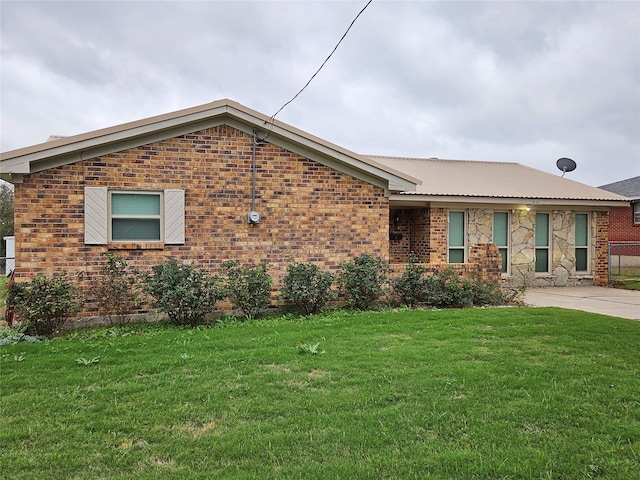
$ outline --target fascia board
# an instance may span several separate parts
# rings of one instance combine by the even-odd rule
[[[244,111],[235,111],[234,116],[253,126],[261,125],[258,135],[264,137],[269,142],[303,156],[317,161],[327,166],[343,172],[365,181],[379,185],[391,191],[415,191],[416,187],[422,181],[409,177],[405,178],[373,165],[370,160],[365,161],[358,158],[357,154],[350,155],[287,128],[282,127],[276,122],[270,123],[263,119]]]
[[[29,161],[22,157],[18,157],[0,161],[0,175],[4,176],[12,174],[20,174],[29,173],[30,166]]]
[[[44,150],[11,159],[3,160],[3,173],[33,173],[91,158],[166,139],[219,125],[225,122],[220,114],[212,117],[212,113],[209,111],[190,115],[188,122],[182,117],[139,126],[134,128],[115,132]],[[21,169],[16,171],[9,169],[14,163],[20,165]],[[29,171],[24,171],[26,165],[30,166]]]
[[[124,125],[122,129],[103,129],[101,135],[81,134],[78,141],[48,148],[2,160],[2,176],[11,178],[11,174],[28,174],[100,156],[190,133],[200,130],[226,124],[250,134],[256,129],[263,130],[268,139],[272,143],[365,181],[382,187],[389,191],[414,191],[419,180],[396,175],[357,158],[346,154],[298,133],[292,128],[284,128],[277,122],[268,122],[266,118],[237,106],[225,103],[208,109],[189,113],[175,117],[159,117],[159,120],[148,123],[134,122]]]
[[[578,199],[549,199],[515,198],[481,197],[459,196],[445,196],[411,195],[394,194],[390,196],[390,202],[401,204],[405,206],[416,205],[416,206],[435,203],[440,204],[494,205],[517,206],[527,206],[534,207],[541,206],[580,207],[624,207],[629,205],[629,201],[621,200],[600,200]]]
[[[266,140],[267,142],[285,149],[326,166],[385,189],[386,194],[389,189],[388,182],[380,176],[371,175],[370,173],[352,167],[348,161],[339,161],[334,158],[340,154],[335,151],[333,157],[319,148],[313,148],[290,139],[271,130]],[[254,126],[232,119],[225,123],[230,126],[251,135],[253,131]],[[267,131],[262,131],[257,133],[260,139]]]

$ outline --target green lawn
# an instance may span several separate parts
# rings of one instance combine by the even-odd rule
[[[315,478],[320,479],[537,479],[640,478],[640,322],[553,308],[497,308],[464,310],[337,313],[300,320],[283,318],[192,330],[149,325],[84,332],[50,342],[0,347],[0,477],[10,479],[217,479]]]

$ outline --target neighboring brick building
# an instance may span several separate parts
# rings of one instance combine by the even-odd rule
[[[598,187],[604,190],[628,197],[631,201],[628,205],[620,207],[615,207],[610,209],[609,235],[609,242],[614,243],[623,243],[627,242],[640,243],[640,176],[634,177]],[[624,255],[640,256],[640,246],[624,246],[620,245],[615,247],[617,253]]]
[[[499,279],[501,269],[505,284],[552,285],[603,283],[602,268],[606,269],[606,252],[608,209],[625,203],[622,197],[516,164],[503,164],[362,156],[332,144],[226,99],[205,105],[3,153],[0,159],[0,177],[15,184],[16,279],[25,279],[32,273],[85,272],[88,277],[98,274],[105,251],[124,255],[132,266],[146,270],[170,257],[215,269],[225,260],[269,262],[278,289],[287,263],[308,260],[334,272],[342,262],[364,253],[383,258],[400,268],[412,253],[433,269],[452,264],[462,272],[476,271],[488,278]]]
[[[627,197],[631,200],[630,204],[626,206],[611,208],[610,213],[609,241],[614,242],[640,242],[640,176],[639,176],[601,186],[598,188]]]

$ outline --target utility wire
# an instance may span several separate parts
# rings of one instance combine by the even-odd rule
[[[369,0],[356,16],[349,26],[332,51],[329,55],[320,66],[298,93],[294,94],[296,95],[288,101],[275,113],[270,117],[269,122],[272,125],[275,119],[275,118],[284,108],[295,100],[308,86],[311,82],[321,70],[335,52],[341,43],[345,38],[359,17],[367,8],[371,4],[373,0]]]

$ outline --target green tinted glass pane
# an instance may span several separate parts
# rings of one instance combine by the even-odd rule
[[[160,215],[160,195],[113,193],[111,197],[111,211],[112,215]]]
[[[501,255],[501,259],[502,267],[501,272],[503,273],[507,273],[507,248],[500,248],[499,250]]]
[[[588,246],[588,214],[575,214],[575,246]]]
[[[464,212],[449,212],[449,246],[464,246]]]
[[[545,213],[536,213],[535,238],[535,246],[549,246],[549,214]]]
[[[450,249],[449,252],[449,263],[464,263],[464,250],[460,249]]]
[[[535,249],[535,272],[541,273],[548,272],[548,249]]]
[[[576,256],[576,271],[581,271],[583,272],[588,270],[587,265],[587,248],[576,248],[575,254]]]
[[[112,219],[112,240],[117,241],[160,241],[160,219]]]
[[[508,212],[494,212],[493,237],[493,243],[499,246],[508,246]]]

